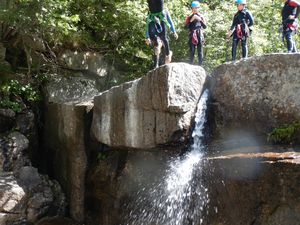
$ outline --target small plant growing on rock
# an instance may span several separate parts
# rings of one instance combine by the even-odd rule
[[[286,124],[281,127],[275,128],[272,132],[268,134],[268,141],[270,142],[284,144],[291,144],[294,142],[298,142],[300,141],[295,139],[297,139],[297,134],[299,134],[300,130],[300,121],[297,121],[290,124]]]

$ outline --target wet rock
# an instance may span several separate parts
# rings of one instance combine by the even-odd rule
[[[112,147],[143,148],[152,148],[156,146],[171,143],[184,142],[181,137],[186,135],[191,125],[191,120],[194,114],[199,97],[202,92],[204,83],[206,79],[205,71],[201,67],[180,63],[169,64],[152,71],[150,71],[148,75],[134,81],[115,87],[94,98],[94,111],[91,131],[94,138],[98,141]]]
[[[225,153],[220,156],[211,158],[207,169],[209,178],[205,178],[209,193],[210,199],[208,211],[204,217],[206,224],[228,225],[237,224],[250,225],[254,224],[275,225],[300,225],[300,192],[299,188],[300,170],[300,152],[295,149],[287,151],[285,148],[280,149],[259,147],[261,152],[252,152],[250,148],[236,149]]]
[[[131,198],[136,197],[137,193],[143,189],[143,190],[156,182],[158,177],[162,177],[162,173],[166,168],[166,162],[174,152],[170,153],[170,151],[159,149],[152,149],[147,151],[138,151],[134,150],[130,151],[120,150],[113,150],[105,152],[99,152],[99,155],[93,157],[93,166],[91,166],[87,174],[86,183],[86,223],[90,225],[106,224],[104,225],[124,224],[126,216],[129,216],[130,211],[130,207],[127,207]],[[147,200],[150,200],[145,198],[145,205]],[[100,157],[102,153],[104,157]]]

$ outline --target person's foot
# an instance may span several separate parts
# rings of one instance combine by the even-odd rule
[[[165,58],[165,64],[167,64],[171,63],[172,59],[172,50],[171,52],[170,50],[169,55],[168,54]]]

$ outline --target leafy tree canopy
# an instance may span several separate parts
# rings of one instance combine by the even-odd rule
[[[91,49],[105,54],[116,66],[127,74],[126,79],[132,79],[144,74],[149,70],[151,63],[151,49],[144,43],[147,11],[147,0],[117,0],[113,1],[107,0],[7,0],[0,3],[0,21],[8,23],[24,32],[37,34],[48,42],[50,46],[63,45],[74,48]],[[225,38],[232,21],[233,16],[237,9],[233,0],[203,0],[201,4],[201,13],[206,17],[208,24],[206,31],[205,57],[204,66],[208,71],[231,58],[231,42]],[[255,20],[254,30],[249,43],[250,48],[249,55],[251,56],[274,52],[281,52],[285,51],[278,29],[281,23],[280,18],[282,2],[273,0],[248,0],[248,8],[254,16]],[[185,0],[166,0],[166,6],[169,10],[175,23],[180,38],[176,42],[171,36],[171,48],[174,53],[174,61],[188,61],[188,32],[184,27],[185,17],[189,15],[191,11],[189,7],[191,1]]]

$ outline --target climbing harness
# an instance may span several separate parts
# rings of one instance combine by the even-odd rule
[[[155,24],[160,24],[158,25],[159,27],[161,22],[164,22],[168,27],[169,28],[170,28],[170,24],[167,21],[166,16],[164,11],[156,13],[149,13],[149,14],[147,18],[147,28],[151,22],[154,22]]]
[[[242,39],[244,35],[243,36],[242,24],[238,24],[236,30],[237,34],[237,38],[240,39]]]

